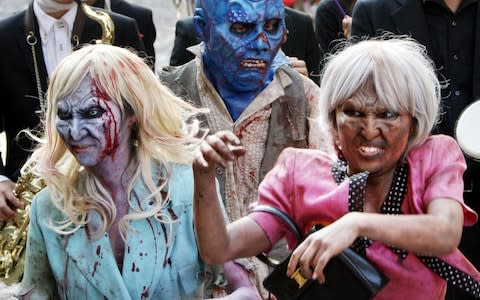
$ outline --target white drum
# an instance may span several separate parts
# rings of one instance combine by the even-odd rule
[[[456,124],[455,130],[455,134],[457,141],[459,145],[466,155],[476,160],[480,160],[480,100],[477,101],[469,105],[461,114]]]

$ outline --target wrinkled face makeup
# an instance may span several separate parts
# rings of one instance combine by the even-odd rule
[[[107,159],[114,160],[120,144],[127,142],[130,135],[130,128],[122,115],[119,107],[114,101],[110,101],[107,96],[96,87],[90,76],[86,76],[82,81],[77,89],[71,94],[60,100],[57,104],[57,110],[56,127],[59,134],[67,147],[81,165],[85,167],[92,167],[103,162]]]
[[[251,91],[258,90],[259,86],[263,86],[268,76],[271,72],[271,66],[274,58],[283,42],[283,38],[285,31],[284,8],[281,0],[268,0],[264,1],[254,0],[219,1],[214,17],[208,21],[211,29],[205,40],[209,58],[213,61],[213,65],[207,66],[212,74],[222,74],[225,81],[239,91]]]
[[[379,176],[393,172],[404,153],[407,147],[413,123],[413,119],[408,113],[391,111],[377,101],[375,95],[358,94],[353,96],[335,110],[336,123],[335,134],[337,138],[338,145],[349,166],[349,173],[352,174],[367,170],[372,174],[369,176]]]

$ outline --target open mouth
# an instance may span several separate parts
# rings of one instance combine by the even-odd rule
[[[383,151],[382,149],[378,147],[368,146],[361,146],[359,147],[359,151],[362,155],[367,156],[371,156],[369,157],[375,156],[379,154]]]
[[[252,59],[248,59],[246,60],[242,60],[240,64],[241,67],[243,68],[252,69],[256,69],[265,70],[267,66],[267,65],[266,61],[262,60]]]

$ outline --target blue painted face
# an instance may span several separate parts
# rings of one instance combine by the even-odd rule
[[[216,81],[229,85],[231,89],[242,92],[257,91],[261,90],[272,80],[275,69],[272,64],[275,56],[283,43],[286,30],[284,19],[284,8],[281,0],[232,0],[230,1],[218,1],[214,12],[209,12],[210,18],[206,19],[206,28],[211,29],[204,32],[205,49],[204,53],[205,65],[211,76],[224,77]]]

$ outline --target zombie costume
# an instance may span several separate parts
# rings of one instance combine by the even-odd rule
[[[48,188],[37,194],[31,208],[31,218],[24,276],[22,283],[22,294],[34,289],[33,299],[170,299],[193,299],[195,295],[201,296],[201,288],[203,264],[198,254],[192,217],[193,178],[191,167],[175,165],[171,169],[171,175],[168,186],[169,200],[164,208],[171,220],[164,219],[158,220],[152,217],[131,222],[132,229],[128,233],[125,245],[123,266],[117,266],[107,233],[95,240],[94,235],[100,219],[98,214],[92,211],[89,215],[89,223],[71,234],[61,235],[52,230],[51,225],[65,218],[51,201]],[[131,204],[130,210],[146,210],[151,205],[148,190],[142,182],[137,181],[131,194],[130,200]]]
[[[257,200],[258,186],[265,175],[272,167],[281,151],[286,147],[317,147],[328,148],[329,142],[323,139],[327,135],[321,134],[312,128],[319,128],[308,117],[313,115],[318,100],[319,88],[314,82],[287,67],[279,68],[270,84],[253,100],[236,121],[233,121],[223,101],[202,71],[202,61],[200,56],[196,59],[178,68],[165,69],[160,75],[161,80],[173,89],[180,96],[202,107],[208,108],[210,112],[203,116],[210,132],[216,132],[222,130],[231,130],[236,134],[247,150],[245,154],[225,169],[219,166],[217,170],[217,177],[219,181],[226,211],[230,222],[248,214],[250,204]],[[242,263],[249,269],[263,270],[264,275],[268,274],[262,263],[247,262],[243,259]],[[257,279],[257,284],[261,287],[261,279]]]
[[[176,68],[165,68],[160,77],[177,95],[201,107],[207,108],[210,112],[204,115],[204,123],[212,134],[222,130],[232,130],[246,148],[246,153],[225,169],[217,168],[217,173],[228,217],[232,222],[247,214],[249,205],[256,200],[258,184],[271,168],[283,148],[290,146],[304,148],[314,145],[309,136],[324,138],[326,135],[313,129],[314,122],[308,118],[315,115],[319,92],[318,86],[312,81],[289,67],[287,57],[279,50],[287,37],[284,6],[280,0],[270,1],[221,1],[199,0],[194,18],[194,28],[202,41],[199,46],[200,51],[194,51],[197,56],[195,60]],[[257,288],[262,289],[262,280],[267,271],[264,265],[242,262],[248,269],[255,268]]]
[[[288,149],[282,153],[277,164],[266,177],[259,190],[259,203],[277,207],[291,216],[299,227],[306,232],[315,224],[327,225],[337,220],[350,211],[363,211],[364,189],[368,175],[367,171],[348,176],[346,163],[319,151]],[[465,169],[465,162],[458,146],[450,137],[440,135],[430,137],[426,142],[410,151],[405,162],[397,167],[387,200],[382,205],[382,214],[426,214],[428,205],[432,199],[442,198],[457,201],[463,206],[465,225],[473,225],[477,219],[476,214],[463,203],[463,188],[462,175]],[[451,284],[473,288],[478,287],[479,273],[457,249],[450,254],[439,257],[439,261],[404,251],[382,243],[359,237],[351,247],[364,255],[390,279],[388,284],[374,299],[444,299],[447,283],[442,277],[454,273]],[[296,238],[281,221],[268,213],[256,212],[250,215],[263,229],[273,244],[285,235],[291,247],[295,246]],[[434,262],[432,267],[426,266]]]
[[[211,111],[204,116],[210,132],[216,132],[222,130],[231,130],[238,136],[247,150],[245,155],[240,158],[225,170],[219,168],[217,172],[224,198],[226,209],[230,220],[235,220],[247,214],[249,204],[257,200],[258,185],[265,175],[271,168],[282,149],[289,146],[306,148],[317,132],[313,133],[309,128],[317,128],[306,118],[312,115],[316,105],[319,88],[311,81],[288,68],[279,68],[273,81],[253,100],[236,121],[233,121],[224,103],[202,71],[202,60],[198,56],[197,61],[192,61],[185,65],[160,74],[160,78],[178,94],[199,106],[207,108]],[[309,146],[324,146],[314,143]]]
[[[316,40],[315,32],[313,26],[312,20],[310,16],[298,10],[285,7],[285,19],[286,27],[289,33],[287,41],[281,47],[283,51],[287,56],[296,57],[301,60],[305,61],[310,78],[318,84],[319,84],[320,49]],[[189,16],[177,21],[175,25],[175,38],[173,47],[169,62],[171,66],[178,66],[186,63],[195,58],[194,54],[186,49],[201,42],[195,31],[193,24],[193,17]]]
[[[5,165],[0,161],[0,173],[15,182],[20,173],[20,169],[31,153],[32,141],[23,134],[19,135],[22,130],[27,128],[34,129],[39,125],[39,111],[41,107],[39,98],[43,97],[43,93],[47,90],[48,76],[42,44],[45,37],[40,35],[37,18],[31,4],[29,8],[0,22],[0,38],[3,42],[2,53],[2,61],[0,65],[0,73],[2,94],[0,98],[1,107],[0,112],[0,132],[6,132],[6,149],[8,154]],[[144,46],[139,37],[135,20],[115,13],[109,13],[115,25],[115,36],[114,45],[131,47],[140,52],[144,51]],[[75,17],[74,29],[72,35],[72,47],[87,43],[100,38],[102,31],[101,25],[86,16],[79,8]],[[27,35],[30,30],[36,34],[27,41]],[[28,23],[32,28],[25,27]],[[38,73],[34,70],[38,67]]]

